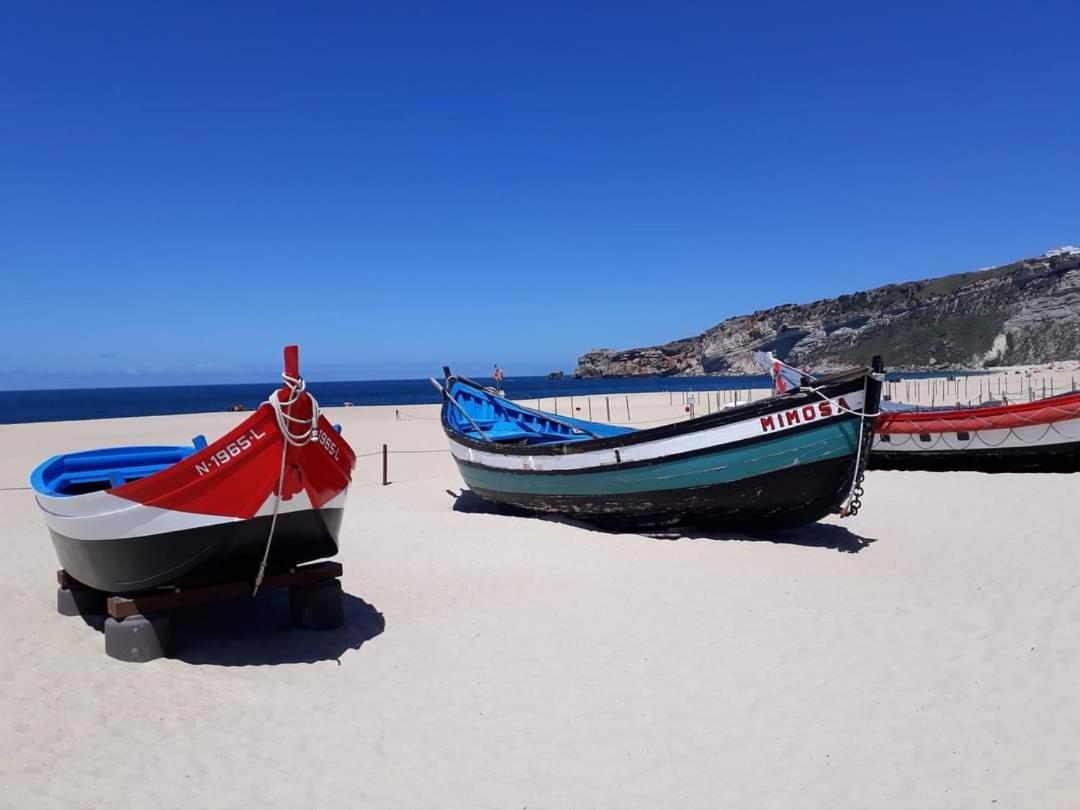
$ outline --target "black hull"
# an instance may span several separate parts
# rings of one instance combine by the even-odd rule
[[[695,488],[620,495],[586,496],[542,495],[498,492],[470,487],[476,494],[495,503],[536,513],[555,514],[618,530],[660,528],[676,525],[740,529],[744,530],[786,528],[813,522],[837,511],[849,493],[855,468],[854,457],[848,456],[799,466],[733,482]]]
[[[891,452],[874,449],[870,456],[869,469],[896,470],[951,471],[975,471],[993,473],[1026,472],[1052,472],[1063,473],[1080,472],[1080,441],[1063,444],[1002,449],[987,449],[975,451],[929,451]]]
[[[91,541],[75,539],[50,531],[61,566],[75,579],[93,588],[110,593],[132,593],[160,586],[193,586],[254,578],[263,555],[272,519],[268,516],[195,529],[130,538]],[[335,555],[338,550],[338,536],[343,516],[343,509],[321,509],[286,513],[278,516],[267,569],[271,573],[303,563]]]

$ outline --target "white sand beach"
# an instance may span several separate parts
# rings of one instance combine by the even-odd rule
[[[99,629],[54,611],[56,558],[25,479],[37,462],[57,451],[114,444],[185,442],[199,432],[214,438],[241,417],[221,414],[0,426],[0,528],[6,544],[0,607],[0,807],[180,807],[581,808],[1070,808],[1080,806],[1080,509],[1074,475],[869,472],[863,510],[857,517],[751,538],[721,533],[658,536],[604,533],[566,522],[499,515],[465,494],[431,406],[330,409],[360,457],[342,531],[346,626],[326,633],[291,630],[282,593],[191,611],[178,620],[175,658],[131,665],[107,658]],[[678,394],[631,395],[635,423],[684,415]],[[381,486],[381,444],[390,446],[390,486]],[[603,397],[573,404],[604,420]]]

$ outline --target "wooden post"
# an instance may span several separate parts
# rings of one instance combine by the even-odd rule
[[[669,390],[669,406],[673,405],[672,391],[671,393]]]
[[[554,412],[557,416],[558,414],[558,404],[557,397],[554,397]]]
[[[382,446],[382,485],[388,485],[388,446],[384,443]]]
[[[591,397],[590,395],[587,399],[588,403],[588,408],[589,420],[592,421],[593,419],[591,404]]]
[[[627,419],[628,423],[631,421],[629,401],[628,395],[625,397],[627,414]]]
[[[606,407],[607,413],[607,422],[611,423],[612,419],[611,417],[610,398],[609,396],[605,396]]]

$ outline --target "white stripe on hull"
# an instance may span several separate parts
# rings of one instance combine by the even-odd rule
[[[880,435],[875,436],[873,449],[888,453],[949,452],[972,452],[1027,448],[1035,446],[1050,446],[1080,441],[1080,418],[1058,422],[1007,429],[994,429],[970,431],[968,440],[960,440],[956,432],[943,432],[928,431],[921,435],[929,435],[930,441],[922,441],[919,434],[890,434],[890,442],[883,442]]]
[[[49,528],[61,535],[78,540],[95,541],[137,537],[203,528],[210,526],[241,521],[243,518],[195,513],[163,509],[128,500],[103,491],[61,498],[38,495],[37,499]],[[313,509],[306,491],[302,491],[289,500],[281,502],[278,512],[283,514]],[[348,490],[345,489],[322,507],[328,509],[343,508]],[[274,497],[270,496],[256,513],[255,518],[272,514]]]
[[[617,464],[651,460],[724,445],[762,436],[773,436],[804,424],[823,425],[835,422],[842,414],[835,398],[829,400],[832,405],[832,416],[820,416],[820,410],[823,400],[817,399],[771,414],[775,423],[779,415],[793,410],[802,412],[803,407],[812,407],[816,416],[810,420],[782,424],[766,431],[760,416],[708,429],[617,448],[619,456],[616,460],[616,448],[603,449],[565,455],[508,455],[470,448],[450,437],[450,449],[455,458],[495,469],[549,471],[562,471],[609,467]],[[843,396],[850,409],[857,411],[863,407],[863,391],[858,391]]]

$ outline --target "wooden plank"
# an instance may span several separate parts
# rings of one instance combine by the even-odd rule
[[[57,570],[57,582],[60,587],[71,590],[94,590],[93,588],[73,578],[63,569]]]
[[[118,620],[134,615],[161,612],[250,594],[253,586],[250,580],[237,581],[187,589],[161,590],[128,596],[111,595],[107,601],[107,609],[110,616]],[[265,576],[259,590],[265,591],[287,586],[310,584],[340,577],[343,570],[341,563],[334,561],[325,561],[295,568],[288,572]]]

